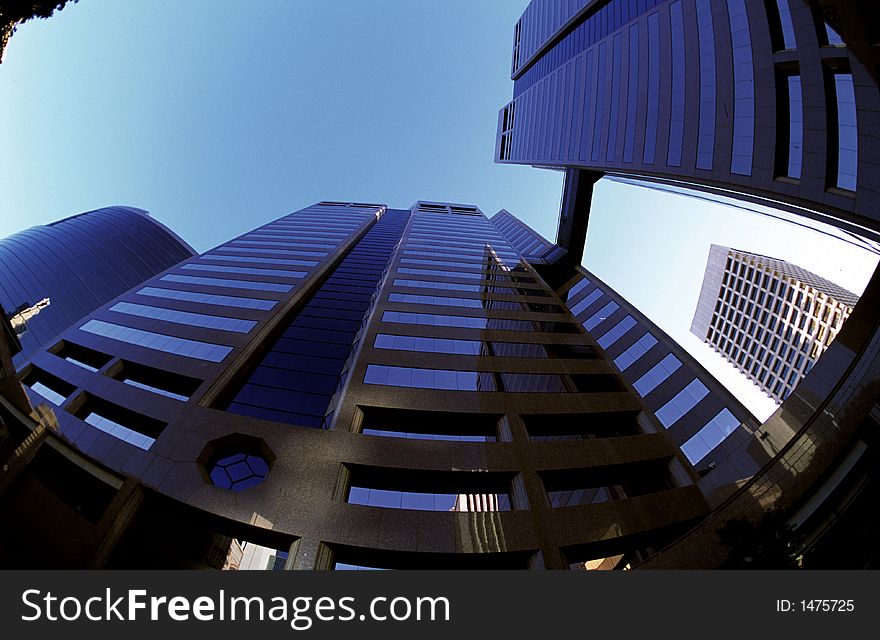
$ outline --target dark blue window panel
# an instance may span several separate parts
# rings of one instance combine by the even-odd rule
[[[251,373],[250,382],[262,386],[301,391],[321,395],[331,395],[336,389],[338,382],[338,375],[319,374],[315,372],[294,371],[261,365]]]
[[[271,421],[300,425],[308,427],[319,428],[323,421],[323,416],[320,416],[275,410],[264,407],[235,402],[229,405],[228,411],[238,414]]]
[[[256,406],[260,406],[270,409],[309,415],[322,415],[329,401],[329,395],[308,393],[304,391],[282,390],[278,388],[248,383],[243,388],[235,401]]]
[[[788,158],[787,173],[789,177],[798,179],[801,177],[804,127],[803,116],[803,105],[801,79],[799,75],[791,75],[786,78],[788,87],[789,115]]]
[[[858,152],[858,141],[857,116],[852,73],[835,73],[834,78],[834,86],[836,101],[837,133],[838,141],[836,186],[840,188],[855,191],[857,186]]]
[[[588,278],[584,277],[573,286],[569,290],[566,295],[565,300],[570,301],[574,297],[582,290],[592,282]]]
[[[253,256],[240,256],[211,254],[200,255],[198,260],[207,260],[225,262],[232,262],[255,263],[276,265],[313,266],[317,264],[313,261],[306,261],[294,259],[286,259],[265,257]]]
[[[629,163],[633,162],[638,98],[639,68],[639,52],[638,25],[634,24],[629,28],[629,53],[627,83],[627,99],[626,122],[623,161]]]
[[[730,173],[744,175],[751,175],[754,143],[755,118],[754,70],[750,32],[745,0],[727,0],[730,26],[733,58],[734,103],[733,142]]]
[[[845,46],[845,43],[842,37],[831,25],[826,22],[824,26],[825,28],[825,38],[829,46]]]
[[[304,316],[301,314],[291,323],[291,327],[317,330],[325,332],[329,334],[344,334],[349,336],[355,334],[361,323],[355,322],[335,320],[327,318],[323,318]],[[336,337],[329,341],[339,341]]]
[[[317,342],[327,342],[339,344],[343,344],[350,339],[351,332],[347,331],[324,331],[310,327],[295,326],[291,326],[282,334],[284,338],[292,340],[311,340]]]
[[[788,0],[776,0],[780,21],[784,49],[796,49],[796,44],[795,35]]]
[[[713,165],[715,140],[716,83],[715,43],[711,7],[711,0],[696,0],[699,47],[700,81],[700,102],[698,140],[696,168],[711,170]]]
[[[80,330],[123,342],[178,355],[214,362],[220,362],[232,351],[232,347],[181,338],[174,336],[147,331],[94,319],[90,319],[80,327]]]
[[[654,164],[658,129],[660,68],[660,47],[659,18],[657,13],[648,15],[648,83],[645,140],[643,152],[643,164]]]
[[[303,308],[292,318],[280,337],[251,374],[227,408],[231,412],[269,420],[310,427],[321,427],[329,404],[340,383],[340,375],[379,281],[408,221],[409,212],[404,210],[388,210],[347,254]]]
[[[616,157],[616,147],[618,127],[618,123],[620,112],[621,74],[622,50],[622,34],[616,34],[612,41],[612,73],[610,107],[610,117],[606,155],[606,161],[611,162],[615,161]]]
[[[605,105],[607,54],[606,55],[607,48],[606,43],[601,43],[598,50],[597,91],[595,106],[593,127],[593,137],[591,153],[591,160],[597,162],[600,157],[600,152],[602,132],[605,130],[605,122],[608,112]]]
[[[326,342],[320,342],[311,340],[281,337],[277,342],[275,348],[271,353],[286,354],[324,356],[342,360],[348,357],[350,345]]]
[[[215,485],[237,492],[264,482],[268,474],[268,463],[260,456],[241,453],[237,453],[223,458],[216,461],[209,473],[212,481]]]
[[[309,305],[300,312],[300,316],[305,316],[319,318],[331,318],[336,320],[353,321],[359,326],[362,320],[363,312],[359,311],[318,307]]]
[[[671,100],[669,142],[667,152],[667,166],[681,166],[681,160],[684,130],[685,90],[685,39],[681,1],[677,0],[669,5],[670,16],[672,65],[671,70]]]
[[[314,372],[319,374],[336,375],[341,369],[344,362],[344,358],[331,358],[319,357],[297,354],[291,354],[279,351],[273,351],[264,358],[263,363],[264,366],[284,369],[290,371],[299,371]]]
[[[323,287],[320,292],[312,299],[312,303],[327,308],[331,308],[361,310],[361,303],[368,302],[372,294],[360,294],[326,291]]]

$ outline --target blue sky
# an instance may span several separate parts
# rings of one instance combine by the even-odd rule
[[[553,239],[563,179],[559,172],[493,163],[497,110],[511,98],[509,72],[512,29],[527,0],[226,1],[82,0],[48,20],[27,22],[12,38],[0,74],[0,238],[30,226],[107,205],[124,204],[145,208],[201,251],[284,214],[323,199],[373,201],[406,208],[419,198],[477,204],[489,215],[505,207]],[[584,263],[677,339],[762,417],[773,407],[755,388],[688,332],[710,243],[715,242],[791,260],[861,294],[876,257],[785,225],[700,201],[603,181],[597,187]]]

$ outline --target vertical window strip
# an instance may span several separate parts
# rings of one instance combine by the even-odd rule
[[[801,176],[802,165],[803,129],[803,108],[801,79],[800,75],[792,75],[787,77],[789,116],[788,151],[787,176],[798,180]]]
[[[638,101],[638,87],[639,79],[638,75],[639,53],[638,24],[632,24],[629,30],[629,47],[627,101],[626,126],[624,145],[623,161],[627,163],[633,162],[635,136]]]
[[[610,118],[608,130],[608,138],[606,146],[606,162],[614,162],[616,158],[616,146],[620,105],[621,66],[622,54],[622,35],[619,33],[613,37],[612,46],[612,71],[610,105]]]
[[[659,342],[651,333],[646,333],[642,337],[625,351],[618,356],[614,361],[615,366],[622,372],[637,361],[655,345]]]
[[[656,12],[648,16],[648,46],[649,50],[648,61],[649,70],[648,75],[647,110],[645,136],[645,143],[643,151],[643,164],[654,164],[655,158],[659,105],[660,56],[659,16]]]
[[[754,71],[749,23],[745,0],[727,0],[732,45],[734,92],[733,139],[730,173],[749,176],[752,172],[755,120]]]
[[[696,0],[697,21],[698,25],[700,77],[700,96],[698,142],[696,162],[696,167],[700,169],[712,170],[714,160],[716,95],[716,70],[714,30],[711,9],[711,0]]]
[[[776,0],[777,7],[780,21],[784,49],[788,50],[796,48],[796,43],[794,30],[788,0]]]
[[[855,191],[857,183],[858,146],[857,117],[852,74],[848,73],[836,73],[833,78],[836,102],[837,128],[837,167],[836,186],[840,188]]]
[[[671,28],[671,49],[672,57],[671,80],[671,103],[669,137],[667,153],[667,166],[681,166],[681,161],[684,130],[685,94],[685,39],[681,1],[677,0],[669,5]]]
[[[581,129],[580,133],[579,150],[579,160],[587,160],[587,150],[590,144],[589,127],[589,123],[591,119],[590,109],[595,107],[595,103],[592,99],[593,83],[593,52],[591,48],[587,53],[585,57],[585,64],[584,97],[582,107]]]
[[[597,95],[595,104],[593,138],[591,160],[595,162],[599,160],[601,143],[601,136],[604,129],[604,122],[606,113],[605,104],[606,78],[607,72],[606,68],[607,64],[607,44],[604,42],[599,45],[598,57],[597,82]]]

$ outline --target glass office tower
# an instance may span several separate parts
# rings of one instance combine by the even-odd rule
[[[499,112],[496,154],[497,162],[577,168],[686,186],[766,203],[822,220],[836,219],[839,226],[875,236],[880,217],[874,204],[880,195],[880,161],[876,115],[880,108],[875,51],[880,17],[878,4],[845,0],[532,0],[515,26],[512,63],[513,99]]]
[[[80,552],[59,562],[92,566],[238,566],[256,556],[288,568],[546,568],[630,566],[677,536],[709,511],[698,474],[654,410],[649,410],[575,314],[476,206],[420,201],[407,211],[376,204],[323,202],[284,217],[179,264],[95,310],[34,358],[22,375],[34,403],[49,401],[68,455],[88,458],[101,470],[64,486],[91,486],[87,506],[78,492],[62,491],[53,498],[62,522],[66,517],[99,539],[94,554]],[[0,511],[28,521],[26,498],[37,490],[31,486]],[[120,513],[126,513],[125,526],[100,529]],[[40,486],[62,486],[56,473]],[[40,561],[59,563],[50,548]]]
[[[673,190],[695,189],[786,210],[876,241],[880,238],[880,218],[874,205],[880,190],[880,149],[876,115],[880,110],[876,43],[880,37],[880,4],[850,0],[532,0],[513,29],[512,98],[498,113],[495,161],[562,169],[566,175],[555,245],[529,261],[560,292],[582,260],[594,184],[605,175],[663,184]],[[699,483],[707,494],[727,497],[700,526],[644,565],[656,568],[720,566],[739,553],[740,563],[751,557],[747,548],[732,551],[719,534],[729,522],[744,523],[772,539],[789,536],[794,528],[804,541],[800,549],[813,549],[852,503],[849,496],[869,496],[876,485],[871,469],[876,453],[871,433],[876,431],[878,370],[876,294],[880,272],[876,274],[833,343],[770,419],[737,445],[710,453],[714,469]],[[846,539],[853,542],[864,539],[857,529],[870,526],[864,516],[854,515]],[[852,555],[854,564],[871,555],[869,542]],[[782,519],[774,531],[767,527],[767,513]],[[830,542],[825,552],[825,566],[835,566]]]
[[[72,216],[44,226],[36,226],[0,240],[0,303],[9,315],[29,316],[20,337],[22,350],[13,360],[19,367],[40,347],[57,338],[59,333],[84,316],[134,286],[193,255],[193,249],[169,229],[140,209],[118,206],[104,208]],[[24,312],[38,306],[38,313]]]

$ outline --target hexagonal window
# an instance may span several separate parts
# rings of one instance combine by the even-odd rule
[[[199,458],[199,462],[213,484],[222,488],[238,492],[261,483],[267,479],[270,467],[275,457],[262,439],[241,434],[232,434],[209,442]]]
[[[235,491],[241,491],[264,481],[268,473],[268,465],[262,457],[239,453],[218,460],[210,472],[211,479],[215,485]]]

